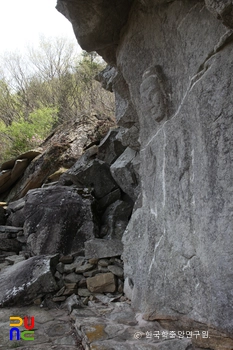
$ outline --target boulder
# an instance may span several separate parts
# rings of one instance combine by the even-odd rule
[[[7,191],[21,176],[23,174],[29,163],[30,162],[26,159],[17,159],[14,164],[14,167],[10,170],[3,170],[0,174],[0,194],[1,194]]]
[[[122,254],[123,250],[123,246],[120,240],[116,240],[116,239],[112,240],[104,239],[94,239],[85,242],[85,257],[88,259],[93,258],[97,258],[97,259],[110,257],[119,256]]]
[[[12,251],[18,254],[20,252],[19,251],[23,250],[23,246],[25,246],[26,242],[22,227],[4,226],[0,226],[0,250],[7,252],[12,252]]]
[[[113,80],[117,72],[116,68],[113,67],[108,65],[107,67],[95,76],[95,79],[100,82],[103,88],[108,91],[113,92]]]
[[[23,227],[25,219],[24,213],[25,197],[23,197],[16,201],[11,202],[8,204],[7,211],[7,216],[8,214],[7,221],[7,225]]]
[[[111,173],[114,179],[120,188],[134,201],[136,200],[140,192],[140,184],[139,171],[140,161],[139,154],[135,151],[129,148],[127,148],[115,162],[110,166]]]
[[[100,233],[100,236],[103,237],[110,239],[121,239],[125,229],[129,221],[132,210],[132,204],[119,200],[118,200],[112,204],[107,208],[102,217],[102,221]]]
[[[116,288],[116,281],[113,273],[109,272],[110,273],[106,273],[95,275],[97,276],[87,278],[87,287],[90,292],[95,293],[111,293],[115,292]]]
[[[89,1],[88,3],[80,1],[73,2],[67,1],[59,1],[57,3],[57,9],[73,23],[74,32],[80,44],[84,50],[89,51],[96,50],[106,58],[112,62],[115,62],[115,53],[116,45],[119,40],[122,27],[126,24],[128,16],[133,0],[114,0],[110,2],[107,0],[102,0],[97,2],[94,0]]]
[[[123,146],[128,147],[136,151],[139,151],[140,149],[139,134],[139,127],[138,123],[134,123],[130,128],[124,128],[122,127],[116,138],[121,142]]]
[[[127,146],[123,146],[123,145],[119,139],[117,139],[117,136],[120,131],[120,128],[116,129],[110,130],[103,140],[100,143],[98,147],[98,159],[99,159],[105,162],[110,165],[123,153],[126,147]]]
[[[60,183],[67,183],[70,179],[71,183],[72,183],[78,187],[85,188],[89,188],[92,192],[95,198],[99,199],[105,196],[112,191],[118,187],[112,176],[110,172],[109,165],[103,161],[96,159],[90,160],[85,158],[86,156],[85,154],[71,169],[61,176]]]
[[[27,243],[34,255],[61,253],[65,255],[75,252],[83,255],[84,241],[94,238],[97,231],[94,215],[92,211],[92,204],[90,200],[82,198],[75,189],[67,187],[58,186],[55,187],[31,190],[26,196],[25,201],[24,213],[25,217],[24,232],[27,238]]]
[[[99,211],[103,211],[109,206],[121,198],[121,192],[119,188],[115,190],[114,190],[103,197],[97,201],[98,203],[98,207]]]
[[[33,257],[26,260],[18,263],[9,267],[0,273],[0,306],[20,305],[29,304],[39,295],[48,293],[56,291],[58,288],[56,283],[51,272],[50,265],[51,257],[41,256]]]

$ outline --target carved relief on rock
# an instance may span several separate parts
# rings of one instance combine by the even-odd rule
[[[161,73],[161,68],[158,66],[152,66],[145,71],[142,78],[142,82],[140,86],[141,108],[142,112],[147,118],[151,118],[159,122],[165,118],[167,114],[166,107],[166,103],[167,97],[163,85],[163,81]]]

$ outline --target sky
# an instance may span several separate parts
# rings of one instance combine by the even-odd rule
[[[22,54],[26,49],[26,47],[32,45],[36,47],[41,35],[47,37],[65,36],[72,41],[76,41],[70,22],[61,14],[55,8],[57,0],[1,0],[0,23],[0,55],[6,52],[13,51],[20,51]]]

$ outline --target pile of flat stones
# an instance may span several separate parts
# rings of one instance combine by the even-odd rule
[[[81,256],[75,257],[71,255],[67,256],[61,256],[59,262],[56,267],[56,271],[54,275],[58,286],[60,287],[59,291],[53,296],[52,301],[57,303],[64,302],[70,295],[74,294],[78,296],[81,302],[85,305],[87,305],[89,300],[95,300],[95,294],[106,294],[111,297],[121,297],[123,292],[124,275],[123,270],[123,263],[119,256],[117,257],[99,259],[95,258],[87,259]],[[38,299],[37,303],[40,303]]]
[[[23,228],[21,227],[8,226],[0,225],[0,271],[9,265],[13,265],[13,264],[24,260],[29,257],[29,253],[25,250],[26,244],[26,239],[24,235]]]

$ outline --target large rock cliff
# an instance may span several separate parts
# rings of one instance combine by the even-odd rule
[[[180,327],[203,324],[222,332],[222,337],[233,337],[233,231],[232,208],[233,182],[232,170],[233,146],[232,130],[233,106],[232,64],[233,46],[233,2],[229,0],[176,0],[129,0],[125,1],[107,0],[74,1],[58,0],[57,8],[71,21],[77,38],[84,49],[97,51],[112,65],[111,86],[116,95],[116,117],[120,125],[128,129],[129,142],[139,136],[140,146],[130,145],[140,156],[141,193],[136,201],[133,214],[123,237],[124,249],[124,266],[133,306],[148,315],[151,319],[160,321],[179,320]]]

